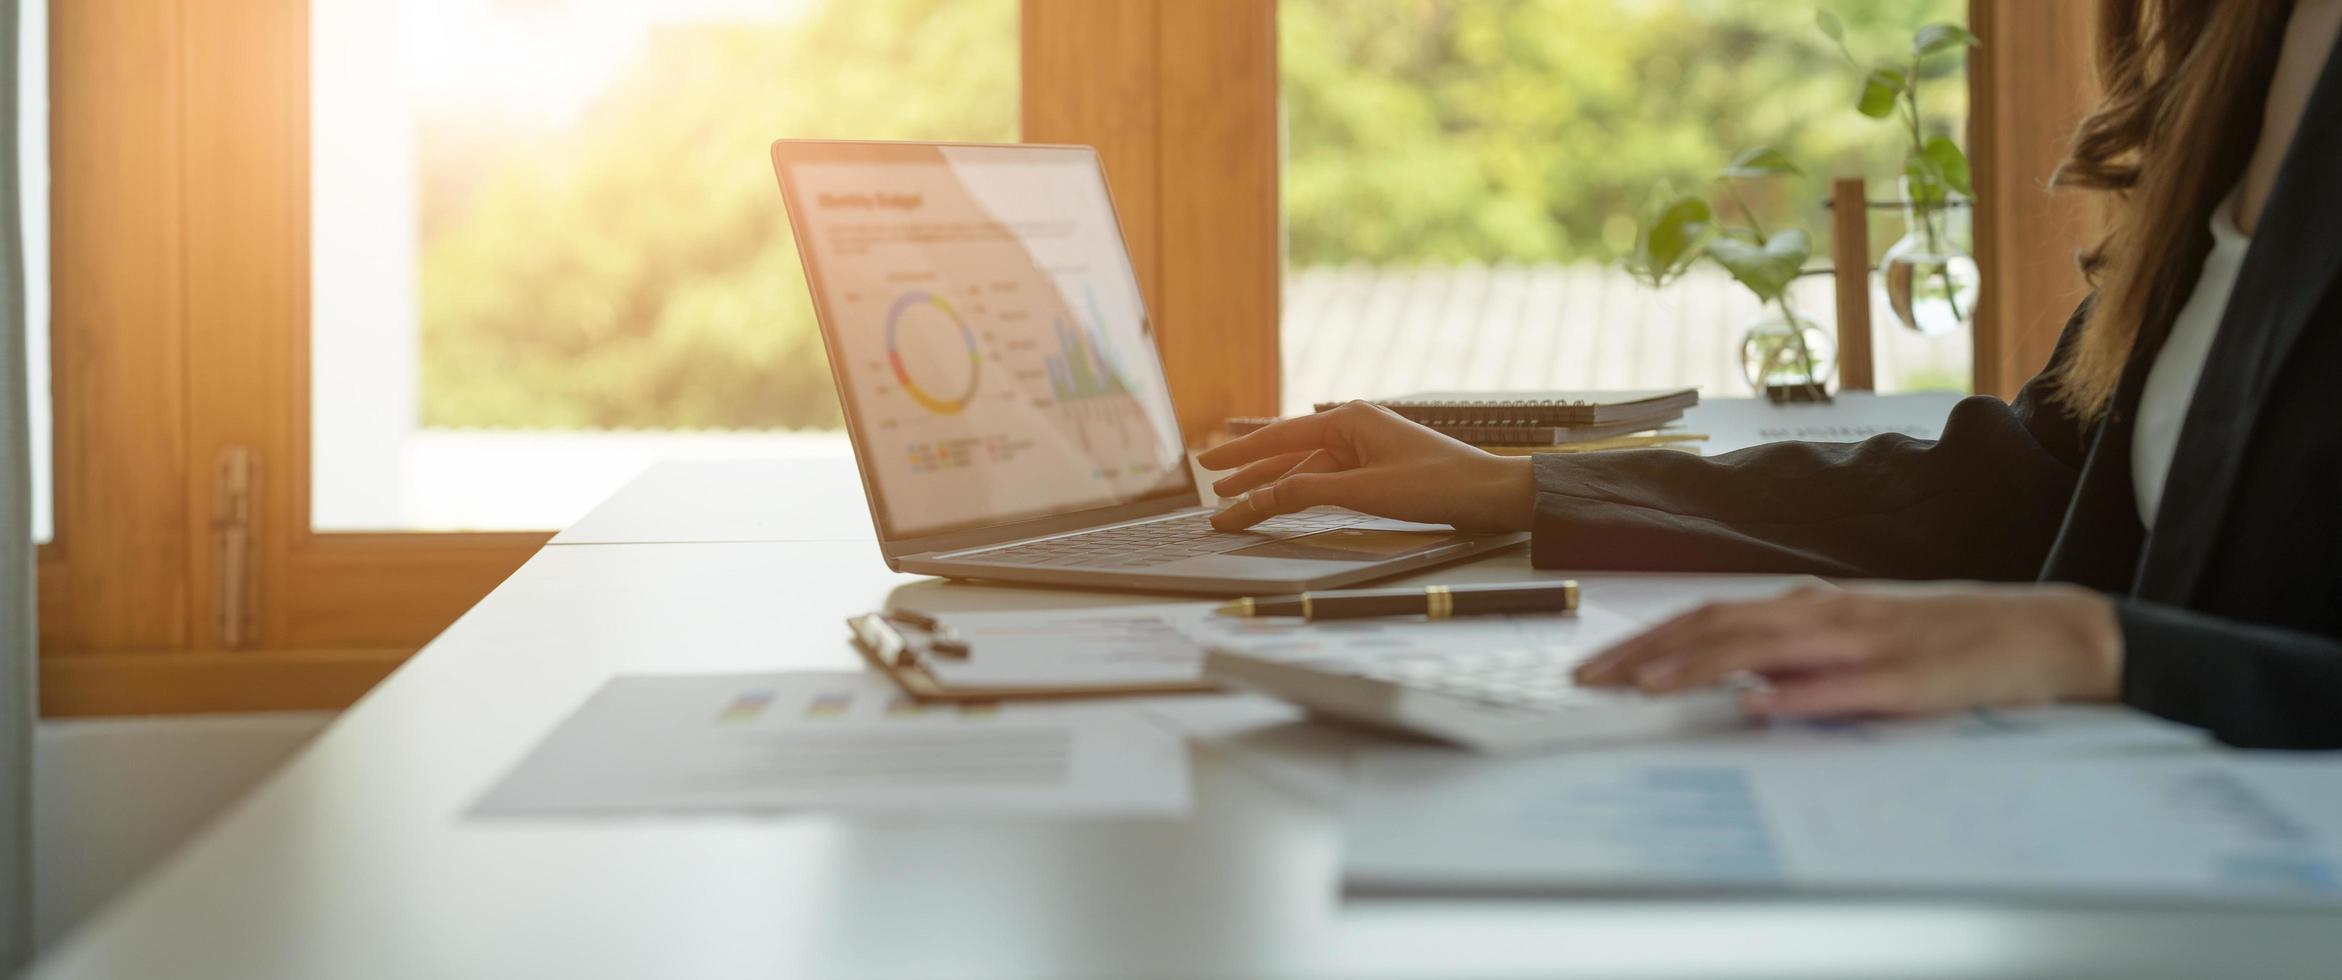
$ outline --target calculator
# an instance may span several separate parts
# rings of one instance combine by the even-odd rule
[[[1256,690],[1336,720],[1440,740],[1489,753],[1651,739],[1741,725],[1745,718],[1739,696],[1754,680],[1739,681],[1692,692],[1651,695],[1632,690],[1579,686],[1570,675],[1579,659],[1552,649],[1526,648],[1440,653],[1412,650],[1387,654],[1298,658],[1216,647],[1208,649],[1203,669],[1207,680]]]

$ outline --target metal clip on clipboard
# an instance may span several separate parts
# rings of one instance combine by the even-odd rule
[[[952,686],[941,680],[931,667],[936,659],[963,659],[976,654],[957,634],[934,618],[914,612],[897,610],[860,614],[846,619],[854,644],[867,660],[914,700],[945,702],[1159,695],[1218,692],[1220,688],[1203,680],[1105,685],[1025,686]]]
[[[948,629],[925,615],[903,611],[891,611],[864,614],[848,618],[847,622],[859,647],[870,657],[884,666],[925,669],[928,657],[943,656],[966,658],[968,646]]]

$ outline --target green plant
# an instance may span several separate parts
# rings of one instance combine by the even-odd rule
[[[1716,175],[1715,182],[1724,188],[1745,224],[1736,228],[1720,220],[1706,197],[1694,195],[1669,199],[1639,228],[1635,248],[1627,261],[1627,269],[1647,286],[1659,289],[1679,277],[1702,257],[1714,262],[1754,294],[1761,304],[1775,307],[1781,312],[1793,343],[1781,353],[1795,353],[1804,378],[1817,381],[1821,376],[1787,292],[1813,250],[1808,232],[1793,227],[1768,232],[1739,187],[1746,181],[1803,175],[1801,170],[1781,152],[1768,146],[1744,150]]]
[[[1929,136],[1923,123],[1919,90],[1928,69],[1938,68],[1941,56],[1979,46],[1980,40],[1959,25],[1942,22],[1925,24],[1913,33],[1907,59],[1866,68],[1846,46],[1844,25],[1830,9],[1816,10],[1816,28],[1833,43],[1848,65],[1863,73],[1855,108],[1866,117],[1883,120],[1898,117],[1908,137],[1903,170],[1905,195],[1930,253],[1942,253],[1945,236],[1943,214],[1952,194],[1973,198],[1968,157],[1951,137],[1940,133]],[[1948,272],[1939,271],[1956,316],[1963,319]]]

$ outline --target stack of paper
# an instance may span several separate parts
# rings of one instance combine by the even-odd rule
[[[599,690],[482,800],[476,811],[486,815],[763,812],[810,809],[968,816],[1027,815],[1181,815],[1189,808],[1186,751],[1176,736],[1127,706],[1107,704],[922,705],[904,697],[876,675],[849,673],[794,674],[618,677]]]

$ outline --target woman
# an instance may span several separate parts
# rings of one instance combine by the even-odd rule
[[[1587,662],[1580,680],[1663,692],[1703,685],[1740,670],[1769,678],[1746,705],[1756,715],[1902,714],[2051,701],[2123,701],[2246,746],[2342,747],[2342,740],[2342,256],[2342,58],[2334,57],[2342,0],[2109,0],[2102,5],[2100,55],[2106,101],[2082,126],[2058,183],[2109,192],[2110,233],[2083,262],[2097,290],[2070,321],[2049,364],[2011,406],[1985,396],[1960,402],[1935,443],[1888,435],[1857,444],[1778,443],[1710,459],[1663,451],[1515,458],[1488,455],[1363,403],[1278,424],[1204,453],[1222,495],[1243,494],[1214,519],[1225,530],[1315,505],[1333,504],[1404,519],[1533,531],[1532,558],[1541,567],[1812,573],[1838,577],[2028,581],[1796,593],[1769,601],[1713,605],[1664,624]]]

